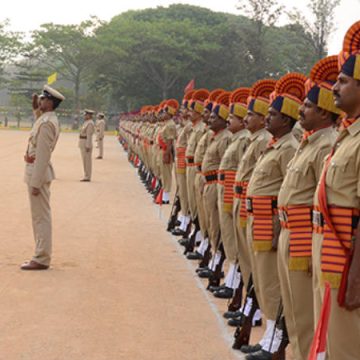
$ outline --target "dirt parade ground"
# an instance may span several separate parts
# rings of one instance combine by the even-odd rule
[[[0,301],[1,307],[0,360],[111,360],[124,359],[135,360],[176,359],[213,360],[242,359],[241,354],[231,350],[233,328],[228,327],[222,315],[226,308],[226,300],[217,300],[205,290],[205,283],[195,276],[195,264],[185,259],[175,238],[164,230],[170,208],[164,206],[161,214],[137,177],[136,171],[129,163],[115,136],[107,136],[105,140],[105,159],[93,161],[93,182],[81,184],[82,170],[80,152],[77,146],[77,134],[62,134],[52,160],[58,177],[52,184],[51,200],[53,215],[53,262],[50,270],[42,272],[24,272],[19,269],[20,264],[31,257],[33,250],[33,240],[27,191],[23,178],[24,165],[23,158],[28,132],[0,130],[0,187],[1,191],[0,212]],[[260,329],[255,329],[252,343],[259,339]],[[93,157],[97,156],[95,147]]]

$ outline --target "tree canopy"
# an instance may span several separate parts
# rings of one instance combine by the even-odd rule
[[[259,78],[268,77],[277,78],[290,71],[298,71],[307,74],[318,57],[318,50],[309,44],[309,32],[300,21],[281,27],[275,25],[280,10],[275,0],[262,0],[264,7],[255,7],[259,1],[245,2],[245,15],[234,15],[216,12],[200,7],[180,4],[137,11],[129,11],[113,17],[108,23],[94,18],[76,25],[43,24],[40,29],[33,32],[32,39],[23,47],[21,59],[17,59],[18,70],[12,78],[17,90],[23,81],[26,88],[40,86],[43,74],[59,73],[57,86],[65,90],[70,100],[66,104],[76,111],[85,106],[92,106],[114,112],[136,108],[144,104],[159,103],[162,99],[172,97],[181,99],[184,87],[191,79],[195,79],[196,87],[205,87],[209,89],[220,87],[230,90],[240,86],[249,86]],[[0,25],[0,45],[2,40],[2,29]],[[0,50],[0,66],[2,59]]]

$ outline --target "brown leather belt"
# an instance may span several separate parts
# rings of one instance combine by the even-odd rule
[[[80,136],[80,139],[87,139],[87,136]]]

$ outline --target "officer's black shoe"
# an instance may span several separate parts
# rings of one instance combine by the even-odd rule
[[[208,288],[209,291],[214,293],[215,292],[220,290],[226,287],[226,286],[227,285],[223,284],[219,286],[209,286],[209,290]]]
[[[186,232],[178,228],[176,228],[172,231],[172,235],[177,236],[183,236],[187,233]]]
[[[200,260],[204,257],[198,252],[197,251],[193,252],[189,252],[186,256],[187,259],[192,260]]]
[[[196,272],[197,273],[198,273],[204,270],[209,270],[208,266],[204,266],[206,267],[199,267],[195,270]]]
[[[233,318],[228,320],[228,325],[234,327],[239,327],[243,325],[244,320],[243,316],[239,316],[241,317]]]
[[[175,226],[180,226],[181,225],[181,221],[177,220],[176,219]]]
[[[162,205],[169,205],[170,203],[170,201],[162,201]]]
[[[262,325],[262,320],[260,317],[260,319],[253,321],[252,327],[261,327]]]
[[[190,239],[184,238],[182,238],[178,240],[178,243],[182,246],[187,247],[189,245]]]
[[[233,289],[229,288],[230,287],[226,287],[224,288],[214,292],[214,296],[218,298],[227,299],[229,299],[233,297]]]
[[[248,354],[245,358],[247,360],[271,360],[273,356],[273,354],[269,352],[264,350],[260,350],[260,351]]]
[[[201,278],[211,278],[213,276],[214,272],[212,270],[208,269],[205,269],[203,270],[199,272],[198,271],[198,276]]]
[[[223,317],[227,319],[231,319],[236,318],[242,316],[242,311],[240,310],[236,311],[226,311],[223,315]]]
[[[240,349],[240,351],[246,354],[254,353],[255,352],[261,351],[262,349],[261,345],[258,343],[254,345],[242,345]]]

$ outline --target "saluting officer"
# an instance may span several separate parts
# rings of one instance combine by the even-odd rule
[[[25,172],[25,182],[27,183],[29,196],[33,230],[35,241],[35,253],[31,261],[25,262],[21,267],[22,270],[43,270],[48,269],[51,261],[52,247],[52,232],[51,219],[50,196],[50,188],[51,182],[55,177],[54,171],[50,159],[58,139],[60,131],[58,120],[54,111],[65,98],[62,94],[49,86],[45,85],[42,93],[38,99],[37,95],[33,95],[33,102],[34,114],[36,119],[29,137],[27,149],[24,158],[26,163]]]

